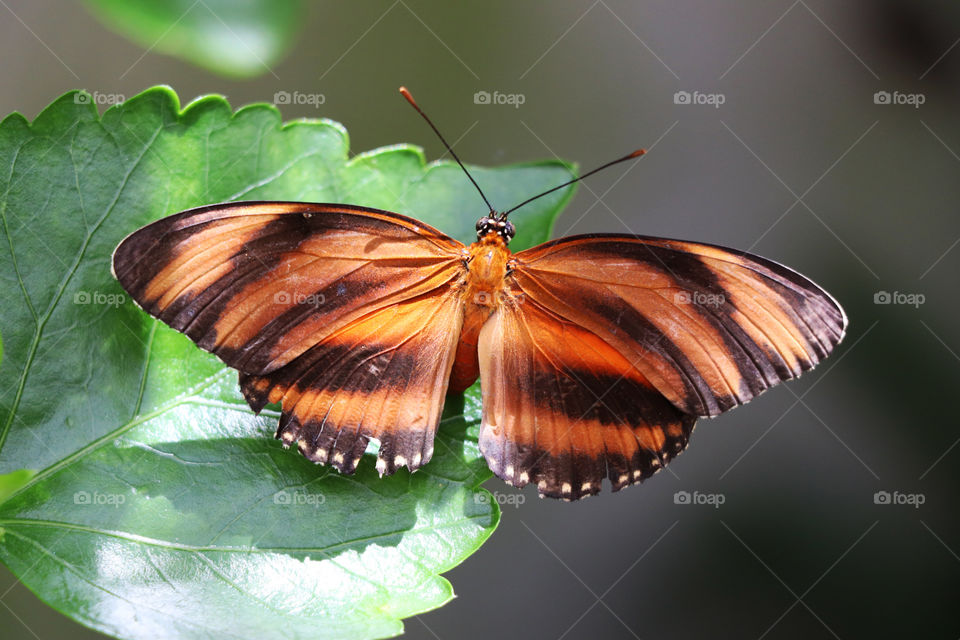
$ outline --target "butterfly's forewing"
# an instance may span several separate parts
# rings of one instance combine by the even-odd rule
[[[329,461],[343,471],[352,471],[368,437],[380,438],[386,466],[417,466],[428,457],[453,354],[461,307],[453,302],[451,284],[462,275],[461,244],[429,226],[396,214],[352,206],[302,203],[253,202],[216,205],[188,211],[154,222],[126,238],[115,251],[113,269],[120,283],[142,307],[240,371],[243,391],[253,409],[260,410],[267,401],[282,401],[281,435],[288,444],[294,441],[311,460]]]
[[[798,376],[824,358],[842,338],[847,321],[841,309],[826,292],[792,270],[762,258],[716,246],[652,238],[609,235],[564,238],[516,254],[506,281],[505,301],[481,332],[480,363],[485,406],[480,445],[497,476],[515,484],[537,483],[542,494],[570,498],[596,493],[602,476],[608,475],[615,490],[646,477],[684,448],[696,416],[712,416],[743,403],[781,381]]]
[[[800,375],[826,357],[842,338],[846,325],[846,315],[831,296],[805,277],[777,263],[742,252],[711,245],[637,236],[596,235],[564,238],[518,253],[512,280],[517,290],[559,316],[593,332],[627,358],[664,396],[685,413],[709,417],[746,402],[773,385]]]
[[[530,298],[508,297],[481,330],[479,346],[483,407],[480,447],[494,473],[509,483],[520,486],[533,482],[542,495],[571,499],[599,493],[604,477],[609,477],[614,491],[652,475],[685,447],[696,418],[680,411],[664,398],[624,356],[592,332],[545,309]]]

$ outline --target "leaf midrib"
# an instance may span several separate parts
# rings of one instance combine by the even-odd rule
[[[200,553],[206,552],[282,554],[316,553],[326,556],[331,552],[338,552],[345,549],[349,550],[356,546],[375,542],[379,540],[411,534],[430,533],[445,529],[454,528],[471,521],[490,518],[490,513],[478,513],[440,524],[434,524],[413,528],[403,528],[393,531],[353,539],[322,547],[294,547],[216,546],[188,545],[121,531],[108,530],[71,523],[49,520],[18,518],[0,518],[0,526],[34,526],[47,527],[60,530],[74,531],[113,538],[127,542],[151,546],[167,550]]]

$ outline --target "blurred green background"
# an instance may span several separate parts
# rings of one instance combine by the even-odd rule
[[[148,50],[110,31],[78,3],[7,0],[0,2],[0,115],[19,110],[30,118],[66,89],[84,88],[103,104],[159,83],[171,84],[184,100],[216,91],[235,105],[277,100],[285,119],[326,116],[347,125],[354,153],[401,141],[421,144],[431,159],[443,153],[439,142],[395,92],[406,84],[467,162],[490,165],[558,156],[590,168],[641,145],[651,150],[638,164],[614,168],[584,184],[556,227],[557,235],[608,230],[698,240],[746,249],[792,266],[834,293],[851,317],[848,338],[818,370],[718,419],[701,421],[688,451],[646,485],[572,504],[535,500],[535,487],[518,493],[495,479],[486,485],[505,503],[501,527],[479,552],[447,575],[460,597],[442,609],[406,621],[408,638],[679,638],[711,636],[757,638],[960,637],[960,518],[957,514],[960,420],[947,398],[957,397],[960,366],[957,283],[960,250],[960,5],[941,1],[627,2],[428,2],[308,3],[284,55],[265,55],[253,79],[229,79],[165,54],[164,33]],[[101,637],[54,613],[0,567],[0,638]],[[250,28],[218,34],[220,46],[259,51],[255,20]],[[184,5],[186,12],[227,10],[204,2]],[[923,294],[923,304],[904,304],[896,294]],[[922,495],[922,505],[887,504],[899,500]]]

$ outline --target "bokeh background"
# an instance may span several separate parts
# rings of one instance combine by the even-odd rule
[[[310,3],[288,55],[253,79],[231,80],[130,42],[110,31],[78,4],[51,0],[1,0],[0,16],[0,114],[19,111],[32,118],[55,97],[72,88],[128,97],[153,84],[171,84],[185,103],[201,93],[224,93],[234,106],[274,99],[277,92],[323,95],[322,104],[282,104],[283,117],[330,117],[348,126],[354,153],[397,142],[420,143],[432,160],[443,154],[439,143],[395,92],[400,83],[409,86],[467,162],[484,165],[557,157],[592,167],[642,145],[651,152],[635,165],[620,165],[584,184],[556,227],[556,233],[629,232],[706,241],[750,250],[794,267],[831,291],[849,312],[850,333],[832,357],[815,371],[717,419],[700,421],[688,451],[643,486],[573,504],[537,500],[534,487],[518,492],[493,479],[487,486],[505,503],[500,528],[480,551],[447,575],[459,597],[445,607],[406,621],[410,638],[832,638],[891,637],[957,638],[960,634],[960,518],[958,514],[960,335],[957,277],[960,253],[960,6],[946,0],[720,2],[540,1]],[[101,638],[48,608],[0,567],[0,638]],[[512,104],[478,104],[476,92],[514,96]]]

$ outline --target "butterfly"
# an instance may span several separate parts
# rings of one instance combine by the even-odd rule
[[[477,222],[477,241],[468,246],[411,217],[356,205],[291,202],[232,202],[191,209],[150,223],[121,241],[113,255],[113,274],[138,305],[238,371],[241,392],[257,414],[270,402],[282,405],[276,437],[311,460],[352,475],[372,439],[380,443],[375,467],[382,476],[406,467],[412,472],[430,461],[446,393],[463,391],[480,378],[482,406],[479,447],[494,475],[515,486],[535,483],[541,496],[571,500],[598,493],[607,477],[614,492],[650,477],[686,447],[697,418],[716,416],[815,366],[842,340],[848,320],[830,294],[797,272],[764,258],[715,245],[635,235],[594,234],[564,237],[513,254],[507,247],[516,230],[507,215],[535,197],[505,212],[491,211]],[[407,91],[400,91],[435,131],[462,168],[462,163]],[[571,181],[642,154],[639,150]]]

